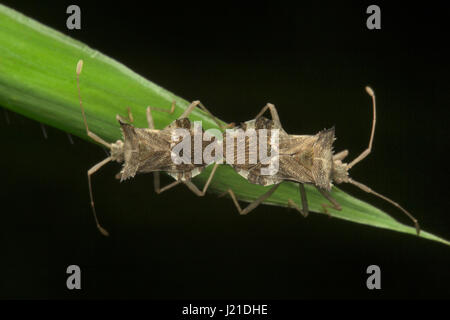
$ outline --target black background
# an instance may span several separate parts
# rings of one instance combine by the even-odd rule
[[[412,236],[356,224],[315,214],[305,219],[283,208],[262,206],[248,216],[240,217],[230,199],[211,196],[199,199],[182,186],[158,196],[154,193],[150,176],[139,176],[130,182],[120,184],[113,178],[119,166],[111,164],[97,174],[93,181],[97,209],[103,224],[113,235],[103,238],[95,227],[90,209],[85,171],[105,156],[101,148],[75,137],[72,146],[64,133],[48,127],[49,140],[44,140],[39,124],[9,112],[10,125],[2,113],[0,120],[2,143],[1,169],[0,298],[153,298],[164,299],[225,298],[288,299],[311,298],[450,298],[449,247]],[[226,2],[194,4],[140,2],[104,3],[77,2],[82,11],[82,30],[66,30],[66,8],[71,2],[1,1],[6,4],[120,61],[138,73],[188,100],[199,99],[223,120],[237,122],[251,119],[269,101],[277,105],[284,128],[290,133],[307,134],[336,125],[336,150],[350,149],[350,160],[366,147],[370,133],[371,105],[363,86],[371,85],[377,94],[378,120],[373,154],[350,171],[353,177],[401,203],[419,219],[423,229],[449,239],[448,162],[449,52],[447,20],[448,10],[437,1],[418,6],[408,2],[391,5],[373,2],[381,7],[382,30],[367,30],[366,25],[368,2],[302,2],[296,5],[262,1],[245,4]],[[341,186],[344,190],[376,205],[400,220],[409,223],[402,213],[389,205],[350,186]],[[68,291],[65,286],[67,265],[78,264],[82,270],[82,291]],[[380,265],[382,273],[382,291],[367,291],[365,269],[372,264]]]

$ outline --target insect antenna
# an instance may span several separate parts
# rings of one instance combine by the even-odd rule
[[[401,206],[399,204],[383,195],[380,194],[376,192],[367,186],[350,178],[349,177],[348,183],[350,183],[354,185],[364,191],[368,193],[370,193],[384,200],[397,207],[398,208],[412,220],[415,226],[417,234],[418,236],[420,233],[420,226],[416,218]]]
[[[373,117],[371,133],[369,144],[368,148],[361,153],[360,155],[347,165],[348,170],[354,166],[354,165],[361,161],[371,153],[372,147],[375,132],[376,120],[376,103],[375,94],[372,88],[371,88],[367,86],[365,88],[366,92],[370,95],[372,99],[373,111]]]

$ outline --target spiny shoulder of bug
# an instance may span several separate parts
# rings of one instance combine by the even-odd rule
[[[140,128],[137,128],[130,124],[125,122],[118,115],[116,118],[120,126],[121,133],[123,137],[115,142],[110,144],[110,156],[113,161],[120,163],[124,163],[124,167],[130,160],[130,155],[129,151],[136,147],[136,142]]]

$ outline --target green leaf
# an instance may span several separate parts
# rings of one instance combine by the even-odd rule
[[[176,101],[176,109],[174,115],[158,112],[153,113],[156,128],[162,128],[174,120],[190,103],[140,76],[118,62],[87,46],[0,4],[0,105],[28,117],[91,141],[86,135],[78,102],[75,77],[76,65],[79,59],[84,59],[84,66],[81,78],[81,90],[90,129],[107,141],[114,141],[122,137],[115,118],[116,114],[126,115],[126,107],[130,107],[133,112],[136,127],[146,127],[145,109],[147,105],[155,106],[169,109],[172,101]],[[337,188],[333,188],[333,196],[342,206],[342,211],[329,210],[333,217],[359,223],[415,235],[415,229],[398,222],[382,211],[345,193]],[[251,201],[263,194],[267,188],[249,183],[228,166],[222,164],[217,172],[210,189],[213,193],[222,193],[231,187],[241,201]],[[300,206],[299,188],[293,183],[284,182],[265,203],[285,207],[288,199],[292,199]],[[311,186],[306,186],[309,206],[312,211],[322,213],[321,205],[326,200]],[[191,120],[202,120],[205,128],[215,127],[215,123],[203,113],[197,110],[192,113]],[[450,245],[448,241],[422,230],[420,237]],[[196,183],[204,184],[211,167],[196,179]],[[219,110],[211,110],[216,114],[220,114]]]

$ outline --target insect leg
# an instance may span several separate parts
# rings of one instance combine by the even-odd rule
[[[187,118],[192,111],[197,107],[204,111],[223,131],[227,128],[234,126],[234,122],[227,125],[224,125],[221,123],[219,121],[201,102],[197,100],[198,101],[193,101],[178,119],[183,118]]]
[[[176,101],[174,100],[172,103],[171,109],[169,110],[164,109],[155,107],[148,106],[146,111],[147,119],[148,124],[150,129],[155,129],[155,127],[152,115],[152,110],[158,110],[156,111],[166,112],[170,114],[174,113]]]
[[[155,129],[153,118],[151,112],[151,108],[149,105],[146,110],[146,113],[148,125],[150,129]]]
[[[130,123],[130,124],[134,122],[134,118],[131,111],[130,107],[127,107],[127,118],[125,118],[118,114],[116,115],[116,119],[122,122],[126,123]]]
[[[333,161],[341,160],[342,161],[348,154],[348,150],[344,150],[334,155],[333,156]]]
[[[158,172],[153,172],[154,180],[154,188],[156,193],[159,194],[181,183],[183,181],[179,180],[175,181],[169,184],[162,188],[160,188],[160,173]]]
[[[127,107],[128,118],[130,123],[133,123],[134,121],[134,120],[130,107]]]
[[[93,197],[91,179],[91,175],[92,175],[96,172],[104,165],[110,161],[111,161],[111,157],[108,157],[95,165],[90,169],[89,169],[87,174],[88,176],[88,181],[91,204],[91,205],[93,212],[94,217],[97,227],[102,234],[102,235],[106,236],[110,235],[109,234],[99,223],[96,212]]]
[[[272,120],[275,122],[276,126],[279,126],[279,128],[282,128],[278,113],[275,106],[273,104],[269,103],[267,103],[262,109],[259,113],[255,118],[256,121],[259,118],[269,109],[271,114]]]
[[[199,190],[196,185],[189,180],[184,182],[189,189],[198,196],[202,197],[203,196],[204,196],[217,169],[217,167],[220,165],[217,163],[215,163],[211,172],[205,185],[204,186],[202,191]]]
[[[331,218],[331,214],[328,212],[327,208],[330,207],[340,211],[342,208],[338,202],[331,196],[330,192],[327,191],[320,188],[317,188],[317,190],[333,205],[331,206],[327,204],[321,204],[322,208],[323,208],[325,213],[329,215]]]
[[[220,196],[222,196],[227,193],[229,193],[240,215],[245,215],[247,214],[254,209],[272,195],[278,187],[279,187],[280,183],[276,184],[264,194],[257,199],[250,203],[245,209],[241,209],[241,208],[234,193],[232,189],[228,189],[225,193]]]
[[[293,208],[300,212],[304,217],[307,217],[309,213],[308,205],[306,196],[306,192],[303,184],[301,183],[299,183],[299,188],[302,204],[302,209],[300,209],[296,203],[293,200],[289,199],[288,202],[288,206]]]
[[[172,102],[171,108],[172,109],[168,110],[162,108],[154,107],[150,107],[153,109],[157,111],[164,112],[171,114],[174,112],[176,104],[176,102],[174,99]]]

